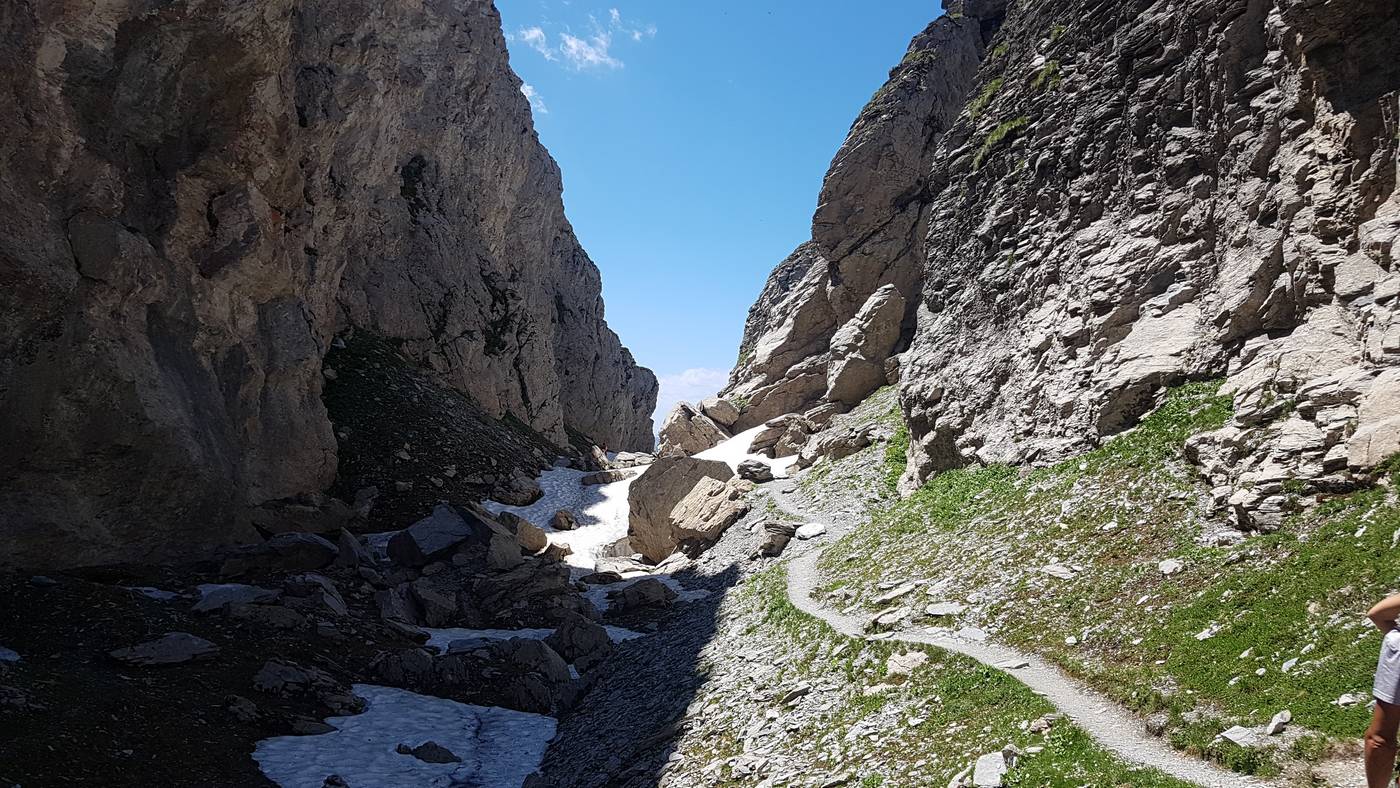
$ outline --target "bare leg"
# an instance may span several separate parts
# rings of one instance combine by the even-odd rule
[[[1365,737],[1365,771],[1369,788],[1390,788],[1395,768],[1397,751],[1397,729],[1400,729],[1400,705],[1387,703],[1377,700],[1374,715]]]

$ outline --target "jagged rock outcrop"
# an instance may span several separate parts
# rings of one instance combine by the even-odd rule
[[[509,69],[498,13],[489,0],[378,3],[274,0],[255,9],[181,1],[153,5],[125,0],[84,8],[21,0],[1,11],[3,83],[12,110],[0,116],[0,205],[0,527],[8,561],[24,564],[75,564],[162,557],[252,536],[248,508],[325,489],[336,473],[336,441],[322,403],[322,360],[336,331],[358,327],[387,337],[496,417],[511,416],[558,445],[567,445],[566,427],[609,449],[649,449],[655,378],[636,364],[604,322],[598,275],[563,215],[559,170],[536,139],[519,79]]]
[[[746,321],[738,362],[723,396],[745,404],[734,430],[748,429],[783,414],[807,410],[828,396],[833,337],[882,286],[890,285],[910,306],[900,317],[899,343],[907,343],[922,276],[924,231],[928,211],[926,174],[938,143],[963,106],[988,43],[1005,6],[1005,0],[950,4],[960,13],[938,18],[913,40],[903,60],[854,123],[826,177],[813,222],[813,237],[774,270]],[[885,358],[869,358],[870,363],[882,364]]]
[[[1400,274],[1393,251],[1400,236],[1400,196],[1396,194],[1400,69],[1388,45],[1400,34],[1400,4],[1391,0],[1141,0],[1129,4],[1083,0],[1060,4],[957,3],[919,39],[855,125],[826,182],[811,241],[775,270],[751,315],[727,396],[749,401],[739,427],[830,400],[831,338],[880,285],[891,284],[910,302],[885,380],[898,379],[911,441],[905,490],[943,469],[981,462],[1040,463],[1067,457],[1135,424],[1168,385],[1224,377],[1236,414],[1224,430],[1194,439],[1187,453],[1215,485],[1217,502],[1242,528],[1272,528],[1304,492],[1346,490],[1400,448],[1396,385],[1400,367]]]
[[[1400,68],[1388,45],[1400,32],[1397,2],[1218,0],[1188,4],[1138,2],[1110,11],[1102,2],[1013,6],[979,80],[980,112],[965,111],[941,144],[932,173],[924,294],[900,392],[912,438],[907,486],[943,468],[974,462],[1048,462],[1134,424],[1167,385],[1224,375],[1237,407],[1234,424],[1197,444],[1195,454],[1227,457],[1204,465],[1242,527],[1270,527],[1283,511],[1285,479],[1336,490],[1382,457],[1394,424],[1387,383],[1400,361],[1396,295],[1400,277],[1389,251],[1400,232],[1400,196],[1395,192]]]
[[[690,456],[711,448],[730,437],[729,433],[709,416],[687,403],[679,401],[667,416],[659,433],[657,451],[659,457]]]
[[[836,332],[830,343],[831,356],[827,376],[827,399],[847,405],[859,404],[867,396],[886,384],[885,363],[900,340],[900,328],[907,304],[895,284],[886,284],[874,292],[855,315]]]
[[[692,531],[705,527],[685,520],[689,515],[702,510],[726,518],[741,501],[727,493],[726,483],[734,478],[734,471],[725,462],[684,457],[661,457],[650,465],[645,472],[630,485],[628,492],[630,549],[655,562],[660,562],[672,554],[684,539],[694,535]],[[678,512],[679,506],[701,483],[711,481],[726,491],[712,502],[728,501],[724,506],[708,507],[699,498],[683,512]]]

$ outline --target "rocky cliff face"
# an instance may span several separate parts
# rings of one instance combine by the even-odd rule
[[[1400,448],[1400,276],[1393,250],[1400,233],[1400,197],[1396,193],[1399,67],[1388,46],[1400,32],[1400,3],[1353,0],[1211,0],[1114,3],[1083,1],[1052,4],[1009,3],[1004,10],[954,6],[942,29],[996,26],[979,65],[939,70],[951,108],[897,92],[900,104],[938,134],[882,137],[898,152],[862,165],[874,176],[865,184],[829,176],[811,245],[777,271],[759,302],[777,304],[779,319],[751,321],[732,391],[752,396],[750,419],[769,418],[770,391],[794,392],[776,407],[796,411],[822,395],[823,341],[868,291],[837,298],[848,269],[874,274],[912,294],[915,329],[907,332],[900,394],[912,439],[906,489],[943,469],[979,462],[1045,462],[1068,456],[1134,424],[1166,387],[1190,379],[1225,378],[1237,405],[1234,423],[1192,443],[1192,457],[1216,484],[1217,499],[1242,527],[1270,528],[1306,493],[1345,489]],[[846,203],[870,211],[898,195],[921,208],[901,243],[871,243],[902,223],[868,225],[859,210],[837,211],[833,183],[851,188]],[[909,57],[871,106],[898,86]],[[908,216],[880,207],[883,218]],[[889,108],[877,117],[907,117]]]
[[[928,210],[926,173],[940,141],[964,104],[989,41],[1001,19],[1005,1],[968,3],[960,15],[940,17],[912,41],[906,55],[852,126],[825,179],[813,225],[813,237],[776,268],[748,316],[736,366],[724,395],[747,404],[736,429],[751,427],[782,414],[807,410],[827,396],[833,336],[851,321],[880,287],[892,284],[912,307],[920,286]],[[904,345],[912,328],[912,309],[905,314]]]
[[[11,110],[0,117],[0,205],[0,513],[10,561],[71,563],[146,558],[248,535],[243,514],[249,507],[326,488],[336,472],[336,442],[321,402],[321,360],[337,330],[368,330],[386,336],[496,417],[511,415],[556,444],[567,443],[566,427],[612,449],[649,448],[656,379],[636,364],[604,322],[598,274],[563,216],[559,170],[539,143],[507,57],[497,12],[486,0],[399,2],[150,3],[122,0],[98,5],[13,2],[0,11],[0,55]]]

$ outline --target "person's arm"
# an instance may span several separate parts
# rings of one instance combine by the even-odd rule
[[[1396,628],[1397,620],[1400,616],[1400,593],[1388,597],[1377,603],[1367,614],[1369,619],[1383,632],[1389,632]]]

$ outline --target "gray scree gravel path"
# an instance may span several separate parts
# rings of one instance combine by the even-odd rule
[[[1265,787],[1279,784],[1240,775],[1173,750],[1167,742],[1147,734],[1138,718],[1109,699],[1075,681],[1040,657],[990,642],[978,642],[917,631],[897,631],[889,638],[894,641],[930,645],[975,659],[984,664],[1005,671],[1045,698],[1102,746],[1129,763],[1155,768],[1176,778],[1210,788]],[[813,596],[821,578],[816,565],[822,549],[807,550],[788,563],[788,594],[795,607],[820,619],[847,636],[865,638],[866,617],[848,615],[825,606]],[[853,523],[809,515],[775,484],[767,489],[779,508],[802,520],[823,522],[828,525],[827,544],[851,530]]]

